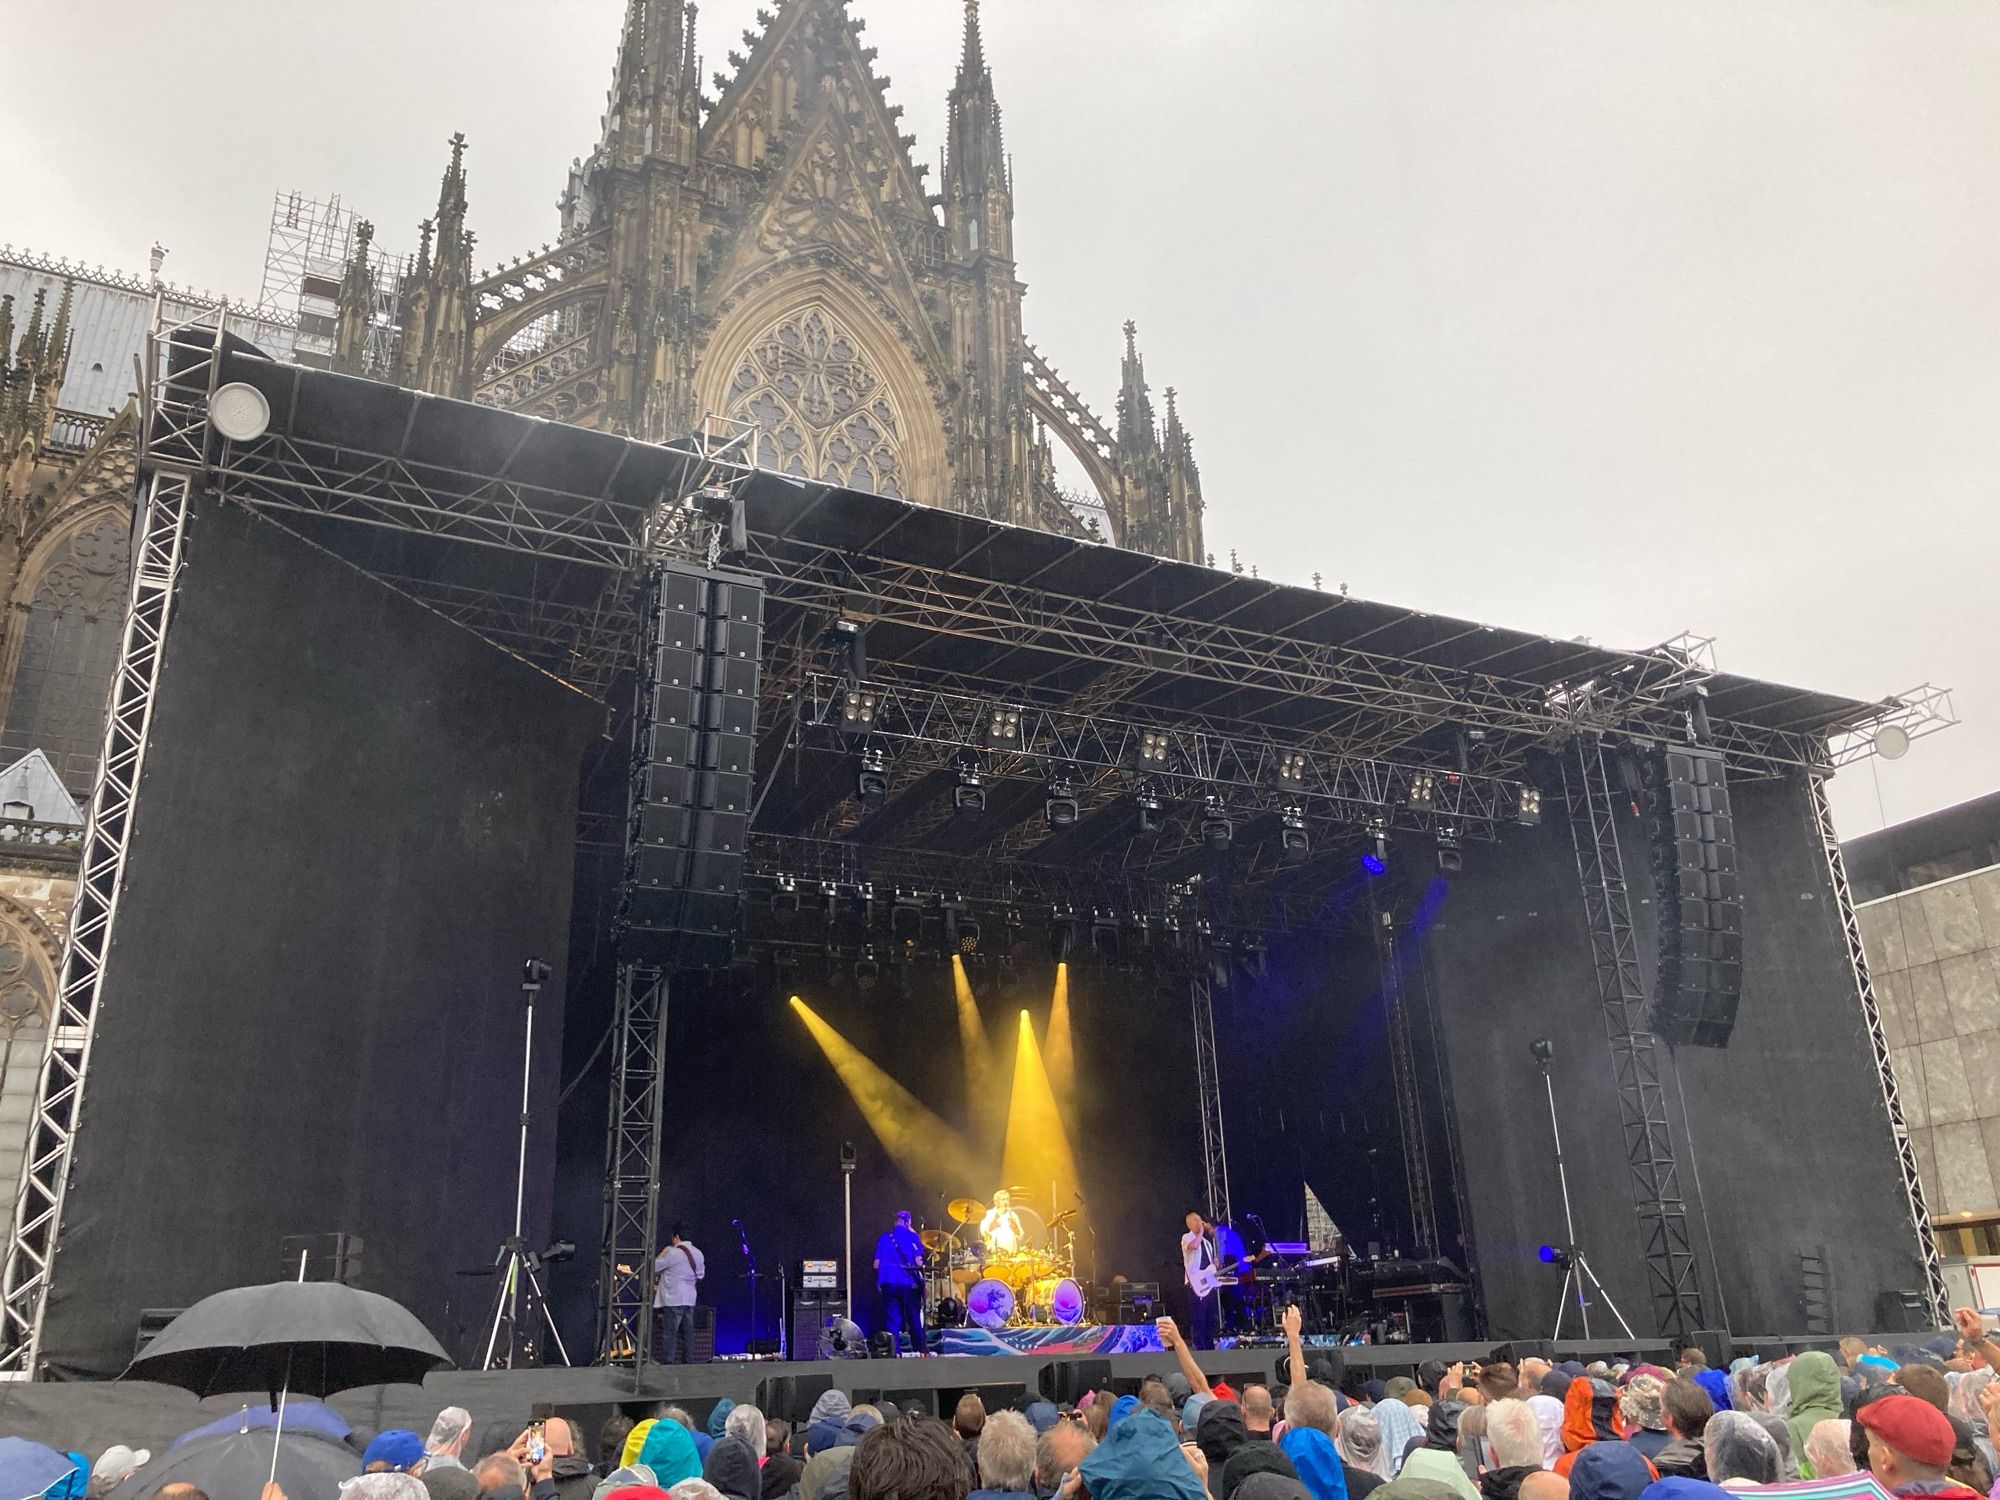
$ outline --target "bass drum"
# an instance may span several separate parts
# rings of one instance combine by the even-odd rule
[[[1070,1277],[1049,1277],[1037,1281],[1030,1286],[1024,1300],[1037,1316],[1057,1324],[1072,1326],[1082,1323],[1085,1313],[1084,1298],[1078,1283]]]
[[[1015,1304],[1014,1294],[1004,1281],[988,1277],[972,1286],[966,1297],[966,1316],[973,1325],[995,1331],[1005,1326],[1013,1315]]]

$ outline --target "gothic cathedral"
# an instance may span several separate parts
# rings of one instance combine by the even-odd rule
[[[930,193],[861,33],[842,0],[791,0],[765,12],[707,99],[696,76],[695,6],[676,0],[630,0],[599,146],[571,169],[557,244],[488,274],[472,271],[465,140],[455,137],[435,219],[422,226],[422,249],[399,287],[396,340],[371,339],[371,309],[381,305],[364,234],[343,283],[335,365],[353,373],[659,441],[716,418],[769,468],[1044,529],[1102,536],[1124,547],[1191,562],[1204,561],[1199,475],[1170,390],[1164,425],[1156,421],[1130,323],[1115,428],[1099,419],[1025,338],[1013,243],[1013,182],[992,75],[984,60],[977,0],[967,0],[962,58],[949,102],[942,182]],[[1051,442],[1062,442],[1094,493],[1080,494],[1059,484]]]

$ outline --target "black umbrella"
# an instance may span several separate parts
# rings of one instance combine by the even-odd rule
[[[361,1473],[361,1459],[350,1447],[311,1430],[295,1429],[281,1445],[274,1427],[252,1427],[192,1439],[152,1462],[119,1491],[121,1500],[147,1500],[168,1483],[191,1483],[213,1500],[260,1500],[263,1485],[273,1477],[289,1497],[333,1497],[340,1483]]]
[[[392,1299],[337,1283],[296,1281],[232,1289],[205,1298],[176,1317],[127,1368],[124,1376],[178,1386],[201,1396],[240,1392],[277,1393],[285,1390],[320,1397],[357,1386],[421,1382],[428,1371],[451,1361],[418,1318]]]

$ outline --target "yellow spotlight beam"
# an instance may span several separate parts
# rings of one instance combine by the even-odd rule
[[[790,1002],[850,1093],[867,1125],[907,1180],[919,1188],[946,1193],[964,1193],[967,1184],[977,1180],[973,1155],[966,1140],[795,995]]]
[[[1023,1186],[1038,1203],[1052,1191],[1055,1200],[1047,1205],[1047,1215],[1075,1205],[1079,1185],[1074,1156],[1027,1011],[1020,1012],[1016,1056],[1003,1157],[1003,1178],[1007,1184]]]
[[[960,957],[954,953],[951,963],[957,1018],[967,1091],[967,1118],[976,1137],[989,1140],[1005,1101],[999,1076],[974,995]]]
[[[1071,1021],[1068,968],[1066,962],[1057,964],[1047,1036],[1047,1074],[1059,1109],[1066,1120],[1075,1120],[1075,1062]]]

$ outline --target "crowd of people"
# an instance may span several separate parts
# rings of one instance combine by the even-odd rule
[[[448,1406],[424,1436],[405,1429],[349,1438],[359,1472],[332,1495],[288,1495],[270,1485],[260,1500],[1052,1500],[1731,1500],[1729,1492],[1867,1472],[1896,1500],[1999,1500],[1992,1414],[2000,1398],[2000,1343],[1969,1308],[1955,1314],[1956,1335],[1887,1350],[1847,1339],[1837,1349],[1713,1368],[1696,1346],[1680,1351],[1673,1366],[1518,1359],[1504,1346],[1478,1365],[1423,1364],[1412,1376],[1365,1380],[1330,1349],[1306,1355],[1295,1308],[1286,1314],[1287,1349],[1271,1383],[1211,1384],[1171,1318],[1158,1330],[1178,1369],[1146,1377],[1134,1392],[1092,1391],[1071,1405],[1024,1398],[1012,1409],[989,1411],[976,1392],[961,1397],[949,1420],[827,1390],[798,1425],[723,1398],[701,1421],[671,1403],[642,1420],[612,1416],[588,1449],[577,1425],[557,1416],[530,1424],[493,1421],[476,1438],[470,1413]],[[150,1454],[116,1446],[79,1470],[57,1500],[121,1500],[143,1494]],[[199,1487],[181,1482],[156,1489],[158,1500],[212,1500]]]

